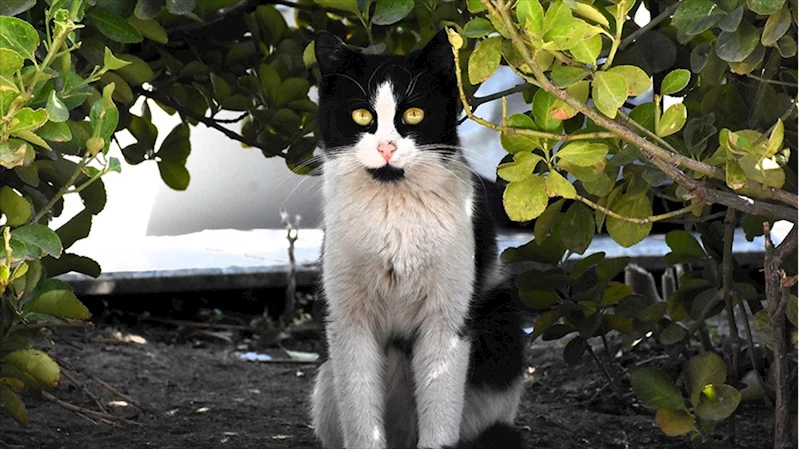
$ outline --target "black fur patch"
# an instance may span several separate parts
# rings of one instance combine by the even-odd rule
[[[522,375],[525,361],[524,354],[525,335],[522,329],[521,315],[515,285],[509,281],[473,301],[470,316],[465,326],[465,332],[471,340],[471,351],[467,378],[470,385],[500,390],[510,387]]]
[[[376,169],[367,169],[373,178],[374,179],[383,182],[391,182],[396,181],[404,177],[404,169],[395,167],[390,165],[385,165],[381,167]]]
[[[500,423],[498,422],[489,427],[474,440],[464,442],[460,442],[454,447],[448,447],[445,449],[522,449],[523,443],[521,433],[514,427],[506,423]]]

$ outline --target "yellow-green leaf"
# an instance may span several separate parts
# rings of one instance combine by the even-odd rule
[[[683,127],[687,119],[687,109],[683,104],[678,103],[670,106],[664,113],[658,124],[657,135],[661,137],[668,136],[677,132]]]
[[[545,181],[541,176],[535,175],[530,175],[526,179],[510,183],[506,188],[503,195],[503,203],[508,216],[512,221],[523,222],[533,220],[543,213],[546,208],[548,201],[548,197],[545,190]]]
[[[165,30],[158,21],[151,19],[147,20],[140,18],[135,15],[132,15],[127,18],[128,23],[134,27],[142,36],[155,42],[162,44],[168,44],[168,36]]]
[[[516,7],[516,13],[520,24],[527,33],[537,38],[542,38],[543,32],[543,27],[544,13],[543,8],[539,0],[519,0]]]
[[[650,406],[657,409],[678,410],[685,410],[682,394],[674,382],[670,379],[666,373],[658,369],[645,367],[633,369],[631,376],[631,385],[634,393],[641,401]]]
[[[575,198],[576,194],[576,189],[569,181],[558,172],[552,169],[549,173],[545,181],[545,187],[548,197],[561,197],[569,199]]]
[[[612,239],[625,248],[633,245],[644,239],[650,232],[652,228],[652,222],[641,224],[635,223],[607,215],[606,226],[608,231]],[[618,197],[609,208],[613,211],[623,216],[633,218],[646,218],[652,215],[652,203],[646,194],[631,195],[627,193]]]
[[[25,305],[24,310],[27,313],[40,313],[64,318],[68,318],[84,320],[90,318],[91,314],[87,309],[70,290],[50,290],[38,296]]]
[[[501,57],[501,51],[502,37],[495,36],[484,40],[479,43],[476,49],[470,56],[468,65],[469,77],[470,83],[474,85],[481,83],[487,79],[495,72],[499,65]]]
[[[695,407],[698,403],[702,390],[707,386],[713,384],[722,384],[727,380],[726,364],[718,355],[712,352],[708,352],[691,357],[683,366],[683,378],[689,394],[691,402]]]
[[[561,99],[557,99],[551,109],[551,116],[557,120],[566,120],[572,118],[577,114],[577,110]],[[590,85],[588,81],[582,81],[565,88],[569,96],[583,104],[587,103]]]
[[[736,410],[741,398],[741,393],[735,388],[729,385],[708,385],[703,389],[698,401],[695,412],[701,419],[711,421],[720,421],[727,418]]]
[[[594,66],[596,65],[596,61],[602,49],[602,39],[600,35],[595,35],[587,39],[582,39],[578,41],[568,49],[576,61]]]
[[[10,226],[16,226],[24,224],[30,218],[32,211],[31,204],[22,196],[17,193],[8,186],[4,186],[0,191],[0,212],[6,216],[6,224]]]
[[[618,74],[614,73],[600,71],[596,73],[593,83],[592,95],[597,108],[608,117],[615,118],[618,108],[622,106],[627,98],[628,87],[625,78]]]
[[[694,418],[691,414],[684,410],[657,409],[655,419],[656,423],[666,435],[673,437],[683,435],[695,429],[694,422]]]
[[[630,96],[638,96],[642,94],[652,87],[652,82],[648,74],[639,67],[630,65],[624,65],[620,66],[616,66],[609,70],[609,72],[618,74],[625,78],[627,82],[627,94]]]
[[[514,161],[512,162],[500,164],[497,168],[497,175],[508,182],[512,182],[524,180],[532,173],[536,166],[543,158],[529,151],[522,151],[514,154]]]
[[[572,164],[583,167],[595,166],[595,165],[605,161],[605,158],[608,152],[608,145],[599,143],[592,143],[584,141],[576,141],[568,144],[563,147],[556,152],[555,156]]]
[[[503,132],[500,137],[501,144],[505,150],[512,154],[523,151],[530,151],[541,146],[537,138],[530,137],[516,133],[508,132]],[[507,118],[506,122],[508,127],[514,128],[535,129],[535,125],[532,119],[528,116],[524,114],[515,114]]]
[[[597,23],[601,25],[606,29],[609,27],[609,23],[606,17],[598,10],[590,4],[578,2],[574,2],[571,6],[574,13],[579,16],[591,21]]]
[[[0,382],[0,404],[5,411],[15,420],[20,424],[25,425],[27,424],[27,415],[25,406],[18,394],[6,385]]]
[[[57,387],[60,380],[60,367],[45,353],[36,349],[24,349],[12,352],[0,358],[0,362],[7,363],[15,367],[38,381],[42,387],[49,389]]]
[[[683,69],[675,69],[665,76],[661,84],[661,95],[669,95],[677,93],[682,90],[688,85],[691,76],[689,70]]]

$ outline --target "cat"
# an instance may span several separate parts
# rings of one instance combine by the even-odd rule
[[[512,425],[522,391],[524,335],[514,297],[515,287],[507,281],[497,254],[496,236],[479,179],[472,174],[460,149],[457,128],[460,105],[452,49],[443,29],[422,49],[404,56],[370,55],[349,48],[330,32],[318,32],[314,49],[320,72],[318,121],[323,159],[323,208],[322,289],[327,308],[326,333],[330,356],[318,370],[312,395],[312,419],[317,437],[325,449],[448,448],[521,448],[520,436]]]

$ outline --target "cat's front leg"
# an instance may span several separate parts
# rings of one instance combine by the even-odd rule
[[[419,435],[418,447],[438,449],[446,445],[453,445],[458,441],[464,401],[465,386],[470,348],[468,340],[459,333],[461,323],[452,322],[452,316],[429,316],[420,331],[414,346],[412,363],[415,381]]]
[[[345,448],[350,449],[366,448],[371,449],[386,449],[386,442],[383,419],[384,399],[384,389],[382,382],[383,355],[372,332],[362,323],[350,320],[329,323],[330,358],[333,366],[335,390]]]

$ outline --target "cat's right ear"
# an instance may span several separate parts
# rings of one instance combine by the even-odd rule
[[[320,31],[316,34],[314,47],[316,59],[322,74],[337,72],[341,67],[355,52],[349,49],[343,41],[333,34],[327,31]]]

